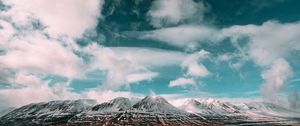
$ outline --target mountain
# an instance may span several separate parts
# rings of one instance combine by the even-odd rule
[[[147,96],[131,106],[128,105],[132,102],[125,98],[117,98],[107,102],[94,106],[92,109],[93,112],[89,112],[83,113],[79,116],[76,116],[69,121],[68,125],[87,125],[91,124],[96,125],[138,125],[136,126],[145,125],[208,125],[206,124],[214,125],[214,123],[208,123],[207,121],[203,120],[197,116],[190,114],[175,107],[168,102],[168,101],[161,97],[157,96]]]
[[[207,125],[208,126],[231,125],[300,125],[299,113],[275,104],[262,102],[242,103],[237,103],[225,102],[214,99],[189,99],[179,108],[175,107],[162,97],[156,96],[148,96],[134,103],[130,99],[122,97],[116,98],[104,103],[98,104],[93,100],[76,100],[54,101],[30,104],[17,108],[1,117],[0,118],[0,126],[19,126],[28,125],[32,126],[49,125],[57,125],[62,126],[69,125],[73,126],[78,125],[92,125],[96,126],[103,125],[113,126],[134,125],[138,126],[143,125],[149,125],[184,126],[188,125],[199,126]]]
[[[226,115],[236,113],[240,113],[240,109],[239,107],[232,104],[228,102],[222,102],[218,100],[214,99],[201,99],[199,100],[191,99],[187,101],[181,108],[186,108],[186,112],[187,111],[194,113],[200,113],[204,115]]]
[[[92,111],[101,112],[112,112],[121,111],[129,109],[132,105],[131,106],[131,102],[128,98],[120,97],[118,98],[116,98],[112,100],[111,101],[96,105],[97,106],[92,107]]]
[[[0,107],[0,117],[1,117],[5,115],[15,109],[14,107]]]
[[[182,111],[179,109],[170,104],[168,101],[161,97],[157,96],[148,96],[146,97],[132,106],[131,111],[146,112],[161,113],[172,114],[186,114],[186,112]]]
[[[194,99],[190,99],[185,102],[180,108],[188,112],[196,114],[207,120],[219,122],[226,124],[234,125],[242,123],[250,125],[271,125],[269,124],[276,125],[283,125],[289,121],[292,120],[299,122],[300,113],[292,111],[288,109],[275,104],[262,102],[242,103],[236,103],[224,102],[219,100],[213,99],[200,99],[196,100]]]
[[[293,118],[299,120],[300,120],[300,111],[299,111],[292,109],[283,107],[275,104],[264,102],[255,102],[251,103],[245,104],[246,108],[248,108],[248,112],[249,111],[259,114],[259,115],[270,116],[281,118],[287,118],[285,119]]]
[[[25,124],[28,125],[48,125],[61,123],[65,123],[71,118],[77,114],[90,108],[95,104],[96,104],[96,101],[92,100],[85,99],[81,100],[76,100],[54,101],[38,103],[31,104],[23,106],[12,111],[1,117],[0,121],[0,125],[12,125],[16,126],[20,125],[21,126]]]

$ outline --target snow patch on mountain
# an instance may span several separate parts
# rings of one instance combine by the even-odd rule
[[[81,112],[87,109],[96,104],[96,101],[94,100],[86,99],[82,99],[80,100],[62,100],[46,102],[29,104],[22,107],[18,108],[3,116],[3,118],[12,118],[19,117],[17,118],[35,117],[39,118],[37,117],[53,116],[58,115],[62,116],[67,115],[71,115],[76,113]]]
[[[166,100],[163,98],[159,96],[148,96],[146,97],[132,106],[131,110],[133,111],[146,112],[160,113],[171,114],[185,114],[187,113],[177,108],[172,105]]]
[[[114,99],[109,101],[110,102],[105,102],[97,105],[93,107],[92,107],[91,111],[96,112],[111,112],[124,111],[130,108],[132,105],[131,101],[127,98],[121,97],[119,97]]]
[[[16,108],[12,107],[0,107],[0,117],[1,117],[14,110]]]

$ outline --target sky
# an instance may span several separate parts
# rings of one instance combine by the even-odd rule
[[[21,0],[0,0],[0,106],[19,106],[35,102],[41,102],[53,100],[76,99],[90,98],[102,102],[117,97],[142,97],[153,93],[170,98],[223,98],[242,99],[261,98],[266,101],[279,101],[300,92],[300,0],[250,0],[246,1],[236,0],[227,1],[223,0]]]

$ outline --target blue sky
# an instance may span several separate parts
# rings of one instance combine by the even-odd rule
[[[181,97],[247,98],[262,97],[271,101],[278,96],[284,97],[294,91],[300,91],[300,30],[300,2],[296,0],[250,0],[246,1],[236,0],[227,1],[213,0],[78,0],[45,0],[41,1],[37,0],[30,1],[2,0],[0,4],[0,71],[0,105],[11,106],[17,106],[34,102],[62,99],[93,98],[100,102],[119,96],[135,97],[147,95],[151,92],[161,95],[169,95]],[[15,100],[14,97],[19,97],[23,100]]]

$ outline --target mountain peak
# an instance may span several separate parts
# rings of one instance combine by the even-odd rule
[[[169,102],[162,97],[160,96],[149,95],[151,96],[146,96],[146,97],[142,99],[142,101],[155,102],[167,103]]]
[[[104,112],[111,111],[121,111],[129,109],[131,106],[131,102],[128,98],[122,97],[118,97],[114,99],[113,99],[108,102],[105,102],[97,105],[92,108],[92,111],[100,111]]]
[[[165,113],[175,114],[179,114],[186,113],[178,109],[172,105],[166,100],[163,98],[159,96],[147,96],[132,106],[132,109],[138,111],[148,112]]]

